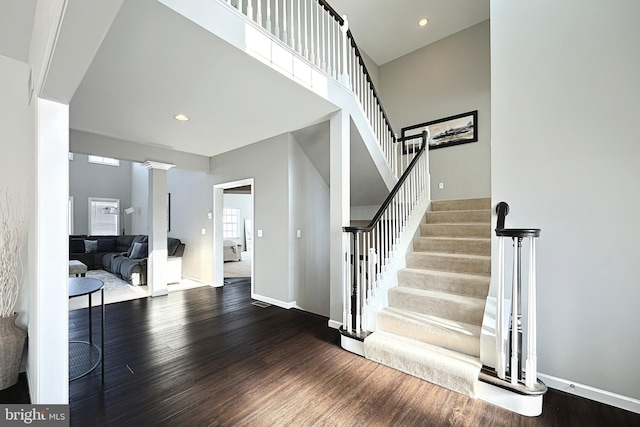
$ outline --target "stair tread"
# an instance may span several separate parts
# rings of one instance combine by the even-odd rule
[[[443,252],[436,252],[421,251],[417,252],[412,252],[407,254],[407,256],[434,256],[447,257],[459,259],[469,259],[490,260],[491,256],[484,255],[468,254],[449,253]]]
[[[452,240],[459,241],[490,241],[491,239],[492,238],[480,237],[453,237],[439,236],[418,236],[415,239],[435,240],[438,241]]]
[[[432,298],[464,303],[470,303],[476,305],[482,305],[483,309],[487,298],[481,298],[465,295],[449,293],[442,291],[424,289],[401,286],[397,286],[390,289],[389,292],[398,292],[407,294],[411,294],[415,296],[423,296]]]
[[[430,269],[416,268],[407,267],[403,269],[409,272],[417,274],[434,275],[459,279],[464,280],[468,280],[489,281],[491,277],[480,275],[454,272]]]
[[[377,329],[386,332],[413,339],[465,354],[475,357],[480,357],[480,344],[481,326],[460,321],[456,321],[433,315],[423,314],[392,307],[387,307],[378,312],[378,322]]]
[[[433,345],[382,331],[376,331],[364,340],[365,357],[369,359],[457,392],[474,397],[481,366],[479,358],[474,357]]]
[[[410,320],[432,325],[446,329],[452,333],[475,336],[479,339],[482,327],[480,325],[476,325],[460,321],[456,321],[437,316],[413,312],[392,307],[386,307],[380,312],[387,312],[394,316],[406,318]]]

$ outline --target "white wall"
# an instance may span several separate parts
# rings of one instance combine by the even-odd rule
[[[27,104],[26,89],[26,83],[28,76],[28,65],[0,55],[0,94],[0,154],[0,189],[7,190],[15,205],[21,210],[23,218],[27,212],[32,212],[34,185],[31,174],[35,166],[33,155],[32,143],[26,130],[32,126],[33,114]],[[17,322],[20,326],[26,327],[28,319],[28,296],[35,288],[35,278],[31,275],[31,271],[25,268],[19,297],[15,310],[21,314]],[[24,223],[25,231],[22,241],[22,261],[24,266],[28,266],[31,252],[28,249],[28,244],[33,244],[31,223],[28,218]],[[2,199],[0,203],[4,204],[6,200]]]
[[[119,199],[121,210],[131,206],[132,180],[131,162],[121,160],[119,167],[89,163],[87,155],[76,153],[69,162],[69,195],[74,197],[74,234],[89,234],[88,219],[88,197]],[[131,234],[131,216],[135,214],[124,215],[125,230],[127,234]]]
[[[252,220],[253,214],[252,198],[251,194],[230,194],[224,193],[224,208],[234,208],[239,210],[238,227],[238,238],[233,240],[242,245],[242,251],[247,251],[248,249],[245,237],[245,219]]]
[[[640,59],[638,54],[640,3],[628,1],[567,0],[563,2],[542,0],[535,2],[492,1],[491,5],[492,109],[492,196],[494,203],[503,200],[512,206],[506,225],[514,227],[540,227],[542,231],[538,246],[538,342],[539,372],[640,400],[640,336],[637,329],[640,324],[640,230],[637,226],[640,209],[640,145],[638,141],[638,114]]]
[[[381,84],[379,90],[383,105],[396,132],[400,133],[400,128],[443,118],[478,109],[478,142],[430,150],[431,195],[434,200],[480,197],[488,197],[490,193],[490,148],[491,134],[490,130],[491,74],[489,21],[486,21],[381,66],[379,70]],[[444,190],[438,189],[438,182],[444,182]]]
[[[131,234],[140,234],[149,235],[148,220],[148,201],[149,197],[148,170],[139,163],[131,162],[131,204],[137,211],[130,215],[131,227]]]

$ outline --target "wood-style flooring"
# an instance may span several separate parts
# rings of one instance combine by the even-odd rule
[[[101,382],[99,370],[70,384],[71,426],[145,426],[162,425],[187,426],[549,426],[640,426],[640,415],[553,390],[545,396],[543,415],[535,418],[523,417],[481,401],[468,398],[352,354],[340,348],[338,332],[327,327],[327,319],[296,310],[286,310],[275,307],[261,308],[251,304],[248,281],[236,280],[221,288],[205,287],[173,293],[166,296],[107,305],[105,383]],[[86,309],[70,312],[70,339],[83,339],[88,326]]]

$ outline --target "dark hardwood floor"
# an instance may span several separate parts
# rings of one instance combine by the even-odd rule
[[[471,399],[370,361],[340,349],[338,332],[327,327],[327,319],[295,310],[286,310],[275,307],[262,308],[252,305],[248,282],[234,281],[220,289],[206,287],[173,293],[165,297],[130,301],[107,306],[105,383],[101,383],[99,370],[70,384],[70,413],[72,426],[148,426],[155,425],[202,426],[564,426],[640,426],[640,415],[553,390],[545,396],[543,415],[535,418],[523,417],[478,400]],[[82,339],[87,329],[86,309],[70,312],[70,339]]]

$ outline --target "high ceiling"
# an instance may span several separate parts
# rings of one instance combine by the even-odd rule
[[[377,65],[382,65],[457,32],[489,19],[489,0],[327,0],[340,15],[346,15],[352,33],[358,44]],[[418,20],[426,18],[430,21],[426,27],[419,27]]]
[[[191,22],[171,11],[155,0],[125,0],[75,95],[70,104],[70,124],[72,128],[145,144],[154,145],[206,156],[210,156],[275,135],[312,125],[334,111],[336,107],[235,49]],[[338,13],[347,15],[350,27],[360,47],[375,62],[380,65],[489,18],[489,0],[328,0]],[[1,0],[0,5],[0,54],[27,63],[36,0]],[[178,122],[172,116],[183,112],[193,118],[187,124]],[[424,28],[418,27],[417,20],[426,16],[431,22]]]

